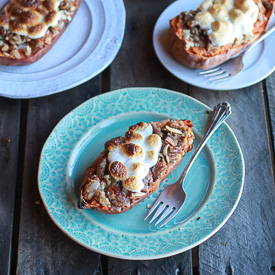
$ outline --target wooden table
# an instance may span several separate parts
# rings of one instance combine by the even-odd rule
[[[154,52],[152,44],[152,33],[155,22],[162,11],[173,1],[169,0],[156,1],[136,0],[125,0],[127,16],[125,35],[122,46],[112,65],[95,78],[80,86],[52,96],[27,100],[14,100],[0,97],[0,179],[0,274],[139,274],[275,274],[275,205],[274,182],[275,86],[275,73],[257,85],[234,91],[210,91],[191,86],[172,76],[159,62]],[[204,243],[193,249],[172,257],[158,260],[142,261],[121,260],[101,255],[80,246],[64,234],[51,220],[44,207],[38,192],[37,183],[37,171],[41,149],[48,136],[60,119],[77,106],[88,99],[111,90],[127,87],[146,87],[161,87],[187,94],[212,107],[217,103],[224,101],[230,102],[233,112],[228,122],[237,137],[244,155],[246,170],[244,190],[240,201],[234,213],[224,226],[217,233]]]

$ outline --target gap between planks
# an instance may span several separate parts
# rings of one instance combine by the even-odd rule
[[[24,166],[25,151],[26,137],[27,115],[28,111],[28,100],[21,100],[20,113],[20,122],[18,132],[19,139],[18,146],[17,169],[16,186],[14,202],[14,212],[12,230],[11,250],[10,253],[11,256],[10,261],[10,274],[16,274],[18,251],[18,239],[19,235],[20,215],[22,191],[23,176]]]
[[[267,94],[267,90],[266,81],[267,80],[263,81],[263,85],[262,89],[264,105],[265,109],[266,123],[268,135],[269,146],[270,150],[270,154],[272,166],[273,179],[274,183],[274,188],[275,186],[275,169],[274,150],[274,146],[273,141],[274,139],[272,131],[270,116],[268,99]]]

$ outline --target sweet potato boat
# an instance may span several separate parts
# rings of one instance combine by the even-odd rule
[[[169,39],[169,43],[171,51],[176,60],[186,66],[191,68],[208,69],[216,66],[226,61],[259,38],[265,31],[274,13],[274,4],[272,0],[261,1],[259,0],[252,0],[258,6],[258,16],[253,26],[252,32],[235,39],[234,42],[219,46],[214,44],[209,37],[210,33],[208,28],[204,28],[199,25],[195,19],[196,15],[199,13],[208,12],[211,7],[208,9],[202,10],[202,5],[195,11],[182,12],[180,15],[170,20]],[[214,0],[214,7],[226,5],[230,2],[236,3],[237,6],[244,9],[249,5],[248,0]],[[235,17],[235,13],[228,9],[228,14],[232,13]],[[235,7],[238,13],[242,12],[239,8]],[[228,16],[225,21],[230,22]],[[213,22],[209,24],[214,28]],[[227,32],[226,27],[222,32]],[[213,20],[216,20],[216,24],[218,20],[217,17]],[[210,0],[204,1],[209,3]],[[212,31],[211,26],[210,29]]]
[[[130,127],[124,137],[117,137],[105,143],[105,149],[90,166],[87,170],[85,178],[80,188],[80,193],[78,207],[82,209],[91,209],[110,214],[116,214],[126,212],[157,190],[161,181],[165,179],[180,163],[188,151],[193,150],[193,141],[192,122],[188,120],[164,120],[166,121],[150,122],[149,124],[142,122]],[[113,152],[121,152],[126,148],[126,154],[131,161],[131,167],[136,167],[140,166],[132,156],[139,157],[139,134],[147,131],[150,127],[151,131],[149,137],[144,136],[144,144],[150,144],[151,148],[157,148],[154,153],[156,153],[155,164],[148,169],[149,172],[142,178],[142,186],[137,190],[135,181],[133,176],[129,176],[130,171],[121,163],[111,157],[118,154]],[[135,174],[138,177],[142,177],[141,175],[144,171],[139,167],[139,172]],[[150,151],[143,150],[150,156]],[[141,145],[142,149],[147,146]],[[121,151],[113,151],[115,150],[123,150]],[[157,144],[159,141],[159,148]]]
[[[82,0],[65,0],[61,1],[57,0],[14,0],[5,7],[3,12],[0,17],[0,65],[10,66],[11,65],[25,65],[36,62],[38,60],[48,52],[66,29],[78,10]]]

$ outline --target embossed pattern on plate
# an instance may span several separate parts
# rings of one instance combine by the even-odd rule
[[[91,99],[81,105],[61,120],[50,135],[43,148],[40,161],[38,183],[40,193],[45,206],[50,216],[60,229],[78,243],[94,251],[115,257],[127,259],[154,259],[170,256],[187,250],[199,244],[215,233],[227,220],[233,212],[240,198],[243,186],[244,174],[244,164],[242,154],[236,138],[227,124],[223,124],[214,134],[206,147],[201,153],[191,169],[185,183],[187,198],[181,213],[163,229],[158,230],[143,220],[148,210],[147,204],[152,204],[160,191],[168,184],[174,182],[187,162],[190,156],[187,156],[182,165],[162,182],[158,191],[128,212],[117,215],[109,215],[90,210],[81,210],[77,208],[78,189],[88,166],[103,149],[104,142],[110,138],[119,135],[123,135],[129,125],[142,120],[146,121],[172,118],[191,119],[195,125],[194,130],[196,139],[195,146],[197,145],[206,129],[209,116],[206,111],[211,109],[194,99],[182,94],[158,88],[128,88],[107,93]]]
[[[72,88],[94,77],[107,67],[114,59],[121,45],[124,33],[125,25],[125,8],[122,0],[113,1],[111,0],[102,0],[84,1],[83,1],[75,17],[71,23],[49,52],[39,60],[32,64],[24,66],[0,66],[0,75],[1,87],[0,96],[15,98],[33,98],[52,94]],[[0,0],[0,5],[2,4],[4,0]]]

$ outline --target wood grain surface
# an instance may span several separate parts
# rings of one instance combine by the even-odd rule
[[[77,274],[80,268],[82,273],[95,274],[100,272],[100,255],[84,248],[73,241],[62,232],[52,221],[45,209],[41,201],[37,186],[37,173],[40,154],[44,143],[49,135],[60,119],[77,106],[88,99],[101,93],[101,78],[100,76],[85,84],[66,92],[47,97],[29,100],[28,105],[27,123],[23,180],[21,206],[20,225],[19,229],[17,274]]]
[[[174,1],[170,0],[156,1],[134,0],[125,0],[127,18],[124,41],[118,54],[111,66],[97,77],[78,87],[52,96],[28,100],[12,100],[0,97],[0,171],[1,175],[0,196],[0,274],[80,274],[111,275],[214,274],[275,274],[275,205],[274,178],[275,112],[275,72],[267,80],[250,87],[234,91],[211,91],[190,86],[171,75],[159,62],[153,50],[152,35],[155,22],[164,9]],[[105,92],[126,87],[159,87],[169,89],[192,96],[211,107],[224,100],[232,105],[232,114],[227,122],[234,132],[242,149],[246,167],[245,183],[242,197],[234,213],[224,226],[213,236],[198,247],[175,256],[157,260],[143,261],[128,261],[104,256],[84,248],[73,241],[56,226],[49,216],[40,198],[37,186],[37,172],[41,150],[47,138],[60,119],[80,104],[92,97]]]
[[[268,134],[266,128],[266,122],[262,88],[261,84],[257,84],[251,87],[235,91],[226,92],[210,91],[199,89],[194,87],[190,88],[190,95],[212,107],[217,103],[223,101],[228,101],[232,107],[232,114],[227,121],[234,132],[242,149],[245,163],[245,183],[242,197],[234,213],[222,229],[206,242],[199,246],[199,268],[200,274],[272,274],[272,267],[274,263],[275,242],[275,205],[274,186],[272,177],[271,162],[271,157],[269,153],[269,147]],[[238,251],[242,251],[241,257]]]
[[[10,267],[11,245],[12,241],[15,198],[16,185],[17,181],[17,161],[19,145],[19,131],[20,121],[21,101],[18,101],[2,98],[0,100],[0,175],[1,179],[0,190],[0,247],[0,274],[8,274]]]

